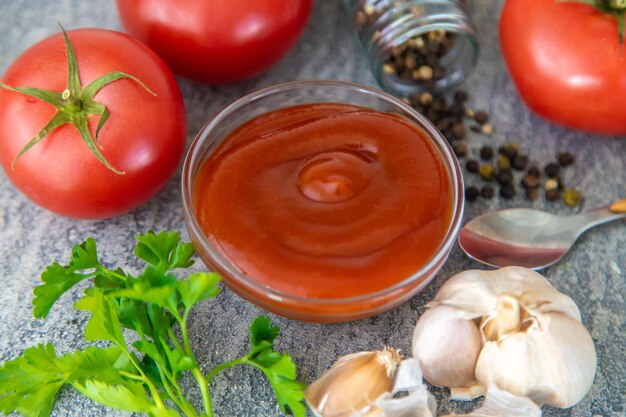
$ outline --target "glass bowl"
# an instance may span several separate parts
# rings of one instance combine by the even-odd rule
[[[400,100],[375,88],[344,82],[307,80],[290,82],[272,86],[256,91],[238,100],[223,110],[204,126],[193,142],[185,158],[182,177],[182,189],[185,218],[190,236],[201,258],[209,268],[221,274],[225,285],[243,298],[267,310],[282,316],[305,321],[330,322],[347,321],[367,317],[391,309],[413,296],[432,280],[448,257],[459,231],[464,207],[463,182],[459,164],[451,148],[441,133],[422,115]],[[436,252],[419,270],[392,286],[372,293],[346,298],[309,298],[286,293],[262,284],[244,273],[220,252],[216,246],[204,233],[196,216],[195,180],[202,164],[232,131],[251,119],[271,111],[292,106],[312,103],[336,103],[360,106],[382,112],[391,112],[402,115],[421,129],[439,152],[450,181],[452,215],[448,229]]]

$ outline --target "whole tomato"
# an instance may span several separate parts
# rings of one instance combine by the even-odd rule
[[[229,83],[251,78],[265,71],[286,55],[300,37],[307,23],[312,7],[312,0],[116,0],[122,22],[127,31],[145,43],[159,54],[177,74],[197,81],[209,83]]]
[[[110,217],[127,211],[141,204],[154,195],[174,173],[182,157],[186,142],[186,118],[182,98],[174,76],[164,62],[145,45],[125,34],[101,29],[81,29],[68,32],[69,47],[63,34],[54,35],[32,46],[14,61],[3,76],[0,91],[0,162],[7,176],[21,192],[38,205],[64,216],[93,219]],[[76,72],[69,63],[71,48],[75,52]],[[109,83],[102,83],[103,77],[110,77]]]
[[[500,39],[503,54],[511,76],[522,98],[533,111],[545,118],[561,125],[585,131],[611,135],[626,135],[626,46],[620,43],[616,15],[602,12],[591,5],[553,0],[507,0],[503,9],[500,22]]]

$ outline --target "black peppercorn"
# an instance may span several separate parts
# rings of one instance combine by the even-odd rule
[[[488,145],[484,145],[480,150],[480,157],[485,160],[489,160],[493,158],[494,152],[492,147]]]
[[[486,111],[482,110],[479,110],[475,112],[474,119],[477,123],[482,124],[486,123],[489,119],[489,117]]]
[[[529,167],[527,171],[527,175],[530,175],[536,177],[541,177],[541,173],[539,169],[536,165],[533,165]]]
[[[493,198],[494,194],[494,188],[490,185],[486,185],[481,188],[481,196],[486,199],[490,199]]]
[[[450,108],[450,114],[457,120],[462,121],[466,111],[464,105],[460,103],[454,103]]]
[[[454,101],[459,102],[457,103],[462,103],[468,100],[468,93],[464,90],[457,90],[454,94]]]
[[[465,192],[465,196],[466,200],[472,202],[476,200],[479,196],[480,192],[477,187],[471,186],[466,188]]]
[[[451,132],[452,130],[452,134],[455,138],[460,140],[465,138],[466,136],[466,129],[464,124],[460,122],[452,125]]]
[[[548,164],[547,164],[544,169],[544,173],[550,178],[555,178],[559,175],[560,171],[560,166],[558,163],[552,162]]]
[[[506,183],[501,186],[501,187],[499,192],[501,197],[502,197],[506,199],[510,199],[514,197],[515,193],[516,193],[515,188],[512,183]]]
[[[540,192],[539,188],[535,188],[533,189],[526,189],[525,194],[526,199],[533,201],[538,199],[539,197]]]
[[[513,158],[512,163],[512,167],[516,170],[521,171],[525,169],[528,164],[529,159],[526,155],[518,154]]]
[[[546,189],[545,194],[546,199],[549,201],[554,201],[558,200],[560,196],[560,192],[557,187],[552,189]]]
[[[457,157],[462,157],[468,154],[468,146],[464,143],[456,143],[453,145],[453,149]]]
[[[495,178],[497,182],[501,185],[508,184],[512,184],[513,180],[513,174],[511,170],[510,169],[507,169],[503,170],[499,170],[496,175]]]
[[[480,164],[478,160],[474,159],[471,159],[467,161],[466,166],[467,170],[472,173],[478,173],[480,168]]]
[[[442,132],[443,132],[449,129],[451,124],[449,120],[447,119],[441,119],[443,120],[439,120],[436,124],[437,129]]]
[[[481,126],[477,125],[472,125],[471,127],[470,125],[470,130],[471,130],[476,133],[481,133],[482,131]]]
[[[513,143],[498,147],[498,152],[502,155],[506,156],[510,160],[512,161],[517,155],[518,151],[518,148],[516,144]]]
[[[535,189],[539,187],[541,183],[541,181],[539,177],[533,176],[529,174],[528,174],[523,177],[523,178],[521,182],[525,189]]]
[[[568,166],[574,163],[574,157],[571,153],[567,152],[559,152],[557,156],[558,161],[561,166],[564,167]]]

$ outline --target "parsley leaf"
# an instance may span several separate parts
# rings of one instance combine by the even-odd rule
[[[190,267],[194,262],[190,259],[196,251],[191,243],[180,242],[180,235],[175,232],[155,234],[153,231],[149,231],[145,234],[137,237],[137,244],[135,250],[135,255],[154,266],[163,269],[186,268]]]
[[[278,327],[271,325],[269,317],[257,317],[250,326],[251,351],[244,357],[217,366],[205,376],[201,371],[189,341],[187,320],[194,305],[220,294],[219,274],[203,272],[192,273],[185,279],[179,279],[170,271],[191,266],[194,249],[191,243],[182,242],[178,233],[156,233],[150,231],[137,237],[135,255],[148,264],[139,275],[131,275],[118,268],[111,270],[100,264],[95,241],[91,238],[74,247],[67,265],[52,263],[41,275],[42,284],[34,289],[33,311],[34,317],[45,317],[59,297],[81,281],[93,278],[93,283],[73,307],[91,314],[83,333],[86,340],[109,343],[110,347],[93,347],[58,357],[52,344],[42,345],[27,349],[21,356],[0,366],[0,415],[16,411],[27,417],[45,417],[50,415],[55,397],[62,386],[68,384],[87,397],[104,405],[126,411],[144,413],[151,417],[213,417],[208,385],[215,374],[229,367],[240,364],[252,365],[264,372],[272,386],[281,409],[298,417],[304,417],[306,413],[303,403],[303,385],[296,381],[296,368],[290,356],[274,351],[273,344],[279,333]],[[200,415],[183,392],[178,380],[186,373],[190,373],[196,381],[201,394],[204,410]],[[133,338],[133,344],[125,340],[129,332]]]
[[[117,368],[117,364],[122,353],[119,348],[102,348],[90,347],[83,351],[79,351],[57,358],[53,344],[40,345],[25,350],[22,356],[4,363],[0,370],[0,411],[7,414],[14,410],[28,417],[37,417],[50,415],[54,399],[59,389],[66,383],[79,384],[93,378],[110,383],[118,383],[123,381]]]
[[[292,414],[297,417],[306,417],[306,410],[303,404],[305,385],[296,381],[296,367],[291,356],[274,351],[273,346],[274,341],[280,332],[278,326],[272,326],[268,317],[259,315],[252,323],[250,327],[250,341],[252,348],[247,357],[247,361],[263,371],[271,384],[280,407],[283,412]]]

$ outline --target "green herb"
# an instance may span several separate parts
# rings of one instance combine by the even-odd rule
[[[111,270],[99,262],[95,240],[89,239],[73,248],[68,265],[51,264],[41,276],[43,284],[34,289],[33,314],[37,317],[45,317],[59,297],[79,282],[89,279],[94,283],[75,304],[75,308],[89,312],[91,316],[84,331],[86,341],[108,341],[109,347],[92,347],[58,357],[52,344],[40,345],[27,349],[20,357],[4,363],[0,370],[0,413],[8,414],[16,411],[28,417],[50,416],[56,394],[63,385],[68,384],[84,395],[106,406],[132,412],[139,412],[156,417],[198,416],[213,417],[209,387],[212,378],[220,371],[239,364],[248,364],[261,370],[270,381],[282,412],[304,417],[306,413],[303,403],[303,385],[296,381],[296,367],[290,356],[275,351],[272,347],[280,329],[271,325],[269,318],[258,316],[250,326],[250,352],[243,357],[218,366],[205,375],[201,371],[189,342],[187,322],[190,313],[195,305],[218,294],[220,277],[214,273],[193,273],[183,280],[178,280],[171,270],[191,267],[195,250],[190,243],[181,242],[178,233],[149,233],[137,237],[135,255],[147,263],[142,273],[134,277],[119,268]],[[185,396],[179,384],[180,376],[188,371],[198,384],[203,400],[203,411],[199,413]],[[134,333],[132,345],[126,341],[125,334]]]

